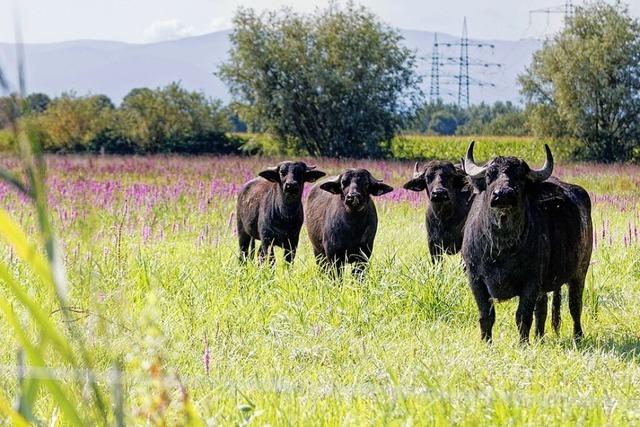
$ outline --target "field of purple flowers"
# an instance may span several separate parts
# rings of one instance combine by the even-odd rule
[[[153,156],[48,156],[47,160],[49,200],[56,228],[63,245],[70,286],[70,303],[104,376],[113,360],[121,360],[125,373],[127,417],[133,424],[164,421],[171,425],[181,418],[187,389],[198,413],[212,424],[339,424],[384,423],[411,420],[417,424],[456,420],[463,424],[500,423],[504,404],[519,422],[543,421],[585,424],[586,419],[607,419],[613,424],[638,421],[640,370],[640,314],[636,308],[640,301],[640,166],[569,164],[557,166],[555,176],[583,186],[592,194],[596,246],[585,298],[586,345],[576,350],[570,339],[570,321],[563,322],[563,332],[525,350],[517,346],[512,303],[499,307],[495,346],[487,349],[477,337],[475,308],[457,255],[439,266],[429,264],[424,227],[424,195],[401,189],[414,167],[409,162],[316,159],[307,161],[332,174],[351,166],[365,167],[397,189],[375,200],[381,217],[371,271],[364,284],[345,278],[343,283],[333,283],[316,270],[304,232],[299,257],[292,269],[238,265],[235,235],[235,198],[243,183],[253,178],[260,170],[281,160],[274,158]],[[0,184],[0,204],[33,235],[36,222],[26,200],[5,184]],[[15,366],[15,342],[1,338],[0,366]],[[14,371],[4,369],[0,384],[6,391],[15,388]],[[37,298],[38,286],[16,265],[16,271]],[[19,172],[17,160],[2,158],[0,166]],[[11,264],[14,254],[3,250],[0,254]],[[56,408],[43,406],[45,420]]]
[[[197,234],[200,241],[210,235],[212,224],[204,223],[195,215],[190,218],[171,214],[172,209],[219,217],[222,206],[231,204],[243,183],[253,178],[264,166],[277,163],[280,159],[229,157],[196,157],[162,156],[143,157],[49,156],[48,161],[48,185],[51,203],[63,237],[68,229],[73,230],[96,216],[116,222],[121,232],[140,235],[142,240],[172,238],[182,233]],[[554,174],[561,179],[584,186],[590,192],[595,208],[594,222],[596,242],[629,244],[638,242],[638,204],[640,200],[640,166],[628,165],[571,164],[557,167]],[[310,164],[316,164],[329,173],[337,173],[344,168],[354,166],[368,168],[377,177],[394,186],[396,190],[376,200],[384,204],[408,202],[417,209],[424,203],[422,194],[404,190],[400,187],[409,177],[413,164],[408,162],[319,160],[305,159]],[[0,183],[0,200],[4,208],[21,216],[29,213],[22,210],[24,203],[7,184]],[[628,217],[624,229],[615,226],[605,213]],[[0,165],[16,172],[18,164],[10,159],[2,159]],[[226,221],[231,229],[234,222],[231,212]],[[107,233],[112,221],[106,221],[102,232]]]

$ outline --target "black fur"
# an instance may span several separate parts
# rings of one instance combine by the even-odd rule
[[[447,161],[432,160],[423,166],[421,171],[415,173],[411,180],[404,184],[404,188],[414,191],[426,191],[428,199],[425,220],[428,237],[428,244],[431,257],[434,262],[440,259],[443,254],[454,254],[461,250],[463,237],[464,225],[473,200],[473,188],[469,179],[460,166]]]
[[[241,255],[241,259],[245,260],[253,257],[256,239],[261,241],[260,254],[261,261],[273,259],[273,246],[278,246],[284,249],[286,262],[293,262],[298,244],[300,231],[304,219],[303,208],[301,200],[304,182],[313,182],[325,175],[325,172],[314,170],[302,162],[294,162],[286,161],[259,173],[260,177],[246,183],[239,193],[237,205],[237,230]]]
[[[355,263],[356,274],[361,276],[372,251],[378,223],[375,205],[370,196],[377,196],[393,191],[391,187],[373,178],[366,169],[348,169],[341,174],[313,187],[309,195],[307,205],[307,229],[317,261],[321,264],[334,266],[340,272],[345,263]]]
[[[592,251],[591,203],[587,192],[581,187],[565,183],[553,178],[538,183],[529,178],[530,167],[523,160],[512,157],[497,157],[487,164],[484,181],[473,180],[478,194],[473,203],[465,226],[462,253],[470,283],[479,310],[482,339],[491,340],[495,314],[494,302],[519,297],[516,319],[521,341],[528,342],[534,311],[536,315],[536,335],[543,336],[547,310],[547,292],[554,292],[554,314],[552,320],[555,329],[559,325],[560,287],[568,282],[570,312],[574,322],[574,338],[579,339],[583,333],[580,321],[584,283]]]

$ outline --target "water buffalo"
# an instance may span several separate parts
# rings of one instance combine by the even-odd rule
[[[273,246],[283,247],[285,260],[290,263],[294,260],[304,217],[301,199],[305,182],[313,182],[325,175],[323,171],[315,170],[315,166],[308,166],[303,162],[284,161],[275,166],[268,168],[259,173],[260,178],[253,179],[244,185],[239,194],[237,205],[237,229],[241,256],[243,260],[253,257],[256,240],[261,240],[261,245],[259,254],[261,261],[273,259]]]
[[[355,263],[355,273],[361,277],[365,266],[372,252],[378,222],[376,209],[371,196],[378,196],[391,192],[393,188],[376,179],[365,169],[347,169],[342,174],[315,185],[309,195],[307,205],[307,229],[317,261],[322,265],[330,264],[340,272],[345,263]]]
[[[428,235],[428,244],[431,257],[434,262],[440,259],[443,254],[455,254],[460,250],[462,245],[464,224],[472,202],[474,193],[473,188],[466,174],[459,166],[447,161],[432,160],[420,168],[415,164],[413,178],[402,187],[414,191],[426,191],[428,201],[426,212],[426,227]]]
[[[465,225],[462,252],[471,288],[477,304],[482,338],[490,342],[495,318],[494,302],[519,297],[516,320],[522,342],[527,342],[535,310],[536,318],[535,330],[538,336],[543,336],[547,309],[547,292],[554,292],[554,328],[559,320],[559,292],[562,285],[568,283],[569,306],[574,325],[574,339],[579,340],[583,334],[581,323],[582,295],[592,250],[592,234],[591,203],[588,193],[581,187],[565,183],[550,177],[553,170],[553,158],[549,147],[545,145],[546,161],[541,170],[532,170],[525,161],[514,157],[496,157],[484,166],[477,166],[473,159],[473,143],[470,143],[463,167],[472,180],[477,193]]]

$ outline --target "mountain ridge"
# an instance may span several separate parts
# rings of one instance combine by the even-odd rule
[[[231,29],[178,39],[146,44],[104,40],[74,40],[59,42],[25,44],[27,86],[30,92],[44,92],[54,97],[66,91],[80,94],[105,94],[118,103],[132,88],[163,86],[178,80],[188,89],[201,91],[210,96],[229,101],[230,96],[224,83],[214,74],[220,64],[226,60],[230,47],[229,36]],[[520,102],[516,78],[530,62],[532,53],[540,47],[542,42],[536,39],[506,40],[473,40],[478,42],[495,45],[495,49],[470,49],[469,58],[505,65],[499,68],[470,67],[470,75],[477,80],[493,83],[496,87],[483,87],[471,86],[471,103],[503,101]],[[417,71],[424,76],[423,90],[429,94],[430,61],[434,32],[419,30],[399,30],[404,38],[403,44],[416,51],[418,59]],[[458,72],[457,66],[450,65],[441,68],[441,97],[448,102],[456,101],[457,84],[447,85]],[[0,42],[0,63],[10,81],[15,81],[15,44]],[[442,52],[444,57],[459,58],[459,51],[452,47]],[[439,41],[443,42],[460,40],[455,36],[438,32]]]

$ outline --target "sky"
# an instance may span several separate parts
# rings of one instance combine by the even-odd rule
[[[147,43],[197,35],[230,28],[232,15],[241,6],[260,10],[278,8],[285,5],[301,12],[313,11],[317,7],[325,7],[329,1],[293,0],[48,0],[0,0],[0,42],[10,42],[14,40],[13,15],[10,10],[18,8],[24,41],[34,43],[43,43],[83,39],[123,41],[133,43]],[[456,35],[461,32],[463,17],[467,17],[470,38],[514,40],[530,37],[539,37],[557,30],[561,25],[562,15],[530,14],[530,10],[564,5],[564,0],[361,0],[355,2],[369,8],[388,24],[399,28],[442,32]],[[627,0],[631,13],[640,17],[640,0]],[[582,0],[573,0],[574,5],[582,4]]]

